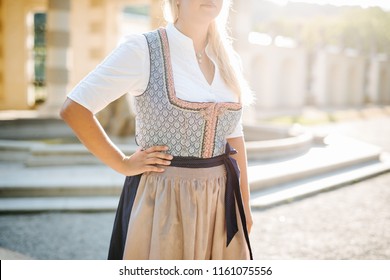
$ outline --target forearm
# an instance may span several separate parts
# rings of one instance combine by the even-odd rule
[[[87,109],[68,98],[65,102],[61,111],[61,116],[66,123],[70,126],[80,141],[85,145],[88,150],[104,163],[122,174],[125,172],[123,164],[123,160],[125,159],[125,155],[114,145],[107,135],[94,115]]]

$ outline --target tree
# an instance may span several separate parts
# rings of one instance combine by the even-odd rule
[[[328,45],[334,45],[343,48],[351,48],[356,49],[363,53],[385,53],[390,54],[390,13],[378,8],[371,8],[365,9],[353,7],[354,8],[339,8],[341,13],[321,14],[314,13],[311,17],[302,17],[292,14],[283,13],[283,17],[274,18],[257,24],[255,28],[257,31],[264,32],[274,35],[280,35],[294,38],[302,45],[310,50],[319,46]]]

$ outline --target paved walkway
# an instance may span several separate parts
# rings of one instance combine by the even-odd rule
[[[261,211],[254,211],[254,227],[251,236],[255,259],[390,259],[390,172],[380,176],[302,200]],[[114,217],[114,212],[102,213],[53,213],[14,215],[0,215],[0,247],[23,254],[34,259],[105,259]],[[384,147],[385,151],[390,151],[390,118],[379,118],[334,125],[326,128]],[[24,258],[19,255],[13,255],[3,249],[0,253],[0,259]]]
[[[255,212],[254,217],[255,226],[252,235],[256,259],[386,259],[390,261],[390,173],[378,177],[302,200],[270,209],[262,212]]]

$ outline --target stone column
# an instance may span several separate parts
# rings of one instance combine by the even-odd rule
[[[379,105],[389,105],[390,103],[390,64],[389,59],[385,58],[381,65],[379,76],[379,101]]]
[[[60,108],[66,97],[68,90],[69,72],[68,59],[69,61],[70,32],[69,22],[70,12],[70,0],[48,0],[47,33],[47,58],[46,71],[47,93],[47,100],[41,111],[43,114],[56,117],[59,113]]]
[[[1,0],[1,15],[0,19],[1,25],[2,41],[0,45],[0,51],[2,54],[2,58],[0,58],[0,63],[2,64],[3,72],[2,81],[0,81],[0,90],[2,90],[2,98],[0,104],[0,109],[28,109],[30,105],[28,101],[28,94],[27,90],[28,84],[27,69],[28,53],[26,40],[27,36],[25,4],[22,0]]]

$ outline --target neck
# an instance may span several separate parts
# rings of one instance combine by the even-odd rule
[[[200,52],[204,50],[207,44],[207,37],[209,24],[205,24],[201,25],[197,24],[192,24],[178,19],[175,24],[175,27],[182,33],[188,37],[192,39],[194,46],[196,52]]]

